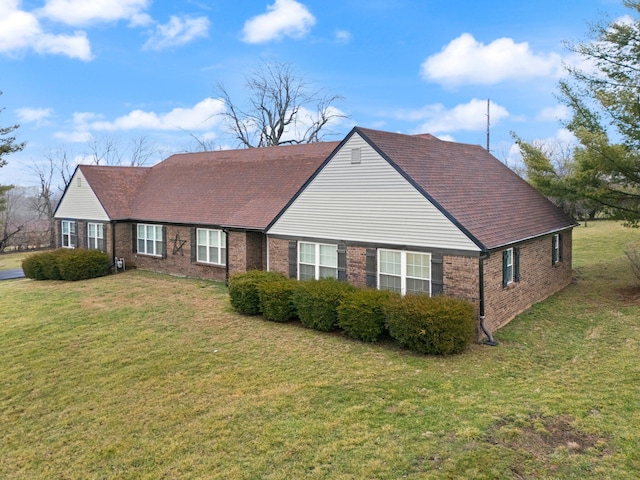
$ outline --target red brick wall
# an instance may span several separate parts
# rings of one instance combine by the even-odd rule
[[[475,257],[451,256],[444,255],[443,258],[443,291],[445,295],[470,301],[476,305],[476,309],[479,309],[479,259]]]
[[[366,287],[366,253],[367,249],[362,247],[347,247],[346,257],[347,255],[347,281],[352,284],[358,287]]]
[[[518,314],[566,286],[571,282],[571,252],[572,244],[571,231],[562,234],[563,246],[563,261],[555,266],[551,266],[551,235],[520,245],[520,280],[503,289],[502,284],[502,251],[492,253],[484,262],[485,302],[485,319],[487,328],[492,332],[509,322]],[[471,301],[479,313],[479,258],[471,257],[444,255],[443,260],[443,272],[444,294]],[[347,278],[350,283],[359,286],[366,286],[366,248],[350,246],[347,249]],[[288,253],[289,240],[269,238],[269,267],[271,271],[277,271],[287,274],[289,270]]]
[[[562,234],[563,248],[563,261],[552,266],[551,235],[536,239],[520,246],[520,282],[514,282],[503,289],[502,282],[502,252],[496,252],[484,261],[485,293],[485,312],[486,324],[489,330],[493,331],[509,322],[518,314],[570,284],[572,276],[571,268],[572,260],[571,255],[572,239],[571,230]]]
[[[289,273],[289,262],[288,258],[289,242],[288,240],[279,239],[270,237],[268,242],[269,254],[269,271],[280,272],[284,274],[288,277]]]

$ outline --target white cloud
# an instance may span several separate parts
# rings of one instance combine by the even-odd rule
[[[142,49],[159,50],[184,45],[195,39],[208,36],[209,22],[208,17],[202,17],[192,18],[188,17],[180,18],[176,16],[171,16],[169,23],[162,25],[157,25],[155,32],[144,45]]]
[[[54,133],[54,138],[61,140],[68,143],[85,143],[90,141],[94,137],[91,133],[87,131],[82,131],[64,132],[62,131]]]
[[[479,84],[493,84],[509,80],[520,80],[536,77],[555,77],[561,74],[562,68],[562,58],[558,53],[538,54],[532,52],[527,42],[516,43],[510,38],[499,38],[488,44],[483,44],[466,32],[459,37],[453,40],[438,53],[427,58],[421,66],[421,75],[427,80],[446,85]]]
[[[275,4],[267,6],[267,13],[256,16],[246,21],[243,30],[243,41],[250,43],[261,43],[273,40],[278,40],[286,36],[294,38],[300,38],[304,36],[309,32],[311,27],[316,24],[316,19],[304,5],[294,0],[275,0]]]
[[[151,22],[151,17],[144,12],[150,5],[152,0],[48,0],[43,8],[38,10],[38,14],[61,23],[73,26],[84,26],[99,23],[126,20],[133,26],[145,25]]]
[[[487,119],[487,100],[472,99],[469,103],[458,105],[448,111],[443,104],[435,104],[427,105],[418,110],[396,112],[395,116],[400,119],[415,122],[421,122],[417,130],[418,133],[426,133],[437,134],[446,132],[467,131],[481,131],[486,129]],[[501,120],[509,116],[508,110],[494,102],[490,102],[491,125],[495,125]]]
[[[350,42],[352,37],[351,33],[349,31],[343,30],[337,30],[335,34],[335,42],[345,44]]]
[[[544,108],[537,114],[536,119],[542,121],[554,121],[565,120],[570,118],[570,109],[565,105],[556,105],[556,106]]]
[[[50,108],[35,108],[25,107],[16,109],[16,113],[20,123],[26,123],[33,122],[39,125],[43,125],[48,123],[47,119],[51,117],[54,111]]]
[[[225,110],[224,102],[218,99],[207,98],[190,108],[177,108],[165,113],[150,112],[141,110],[135,110],[112,121],[96,120],[96,115],[84,113],[77,114],[74,118],[78,130],[109,131],[142,129],[153,130],[186,130],[205,131],[219,124],[221,120],[218,114]]]
[[[37,17],[31,13],[19,10],[19,0],[5,0],[0,3],[0,52],[9,55],[19,55],[28,50],[32,50],[39,54],[58,54],[86,61],[92,60],[91,48],[85,32],[76,32],[72,35],[55,35],[44,32]]]

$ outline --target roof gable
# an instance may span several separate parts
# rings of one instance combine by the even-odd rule
[[[152,167],[124,167],[83,165],[79,167],[95,192],[97,197],[112,220],[134,220],[151,222],[212,225],[246,228],[264,229],[338,144],[337,141],[298,145],[222,151],[175,154]]]
[[[279,235],[302,236],[389,245],[423,247],[470,251],[481,250],[476,244],[399,171],[356,132],[348,137],[307,183],[304,188],[268,229],[268,233]]]
[[[58,205],[54,214],[54,218],[81,218],[91,220],[108,221],[109,217],[89,183],[81,170],[77,168],[72,177]]]
[[[357,132],[402,172],[419,189],[487,250],[575,226],[576,222],[483,148],[479,146],[442,141],[430,135],[405,135],[360,128],[356,128]]]

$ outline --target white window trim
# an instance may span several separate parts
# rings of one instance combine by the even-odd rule
[[[509,257],[511,261],[512,262],[506,264],[507,269],[511,268],[510,269],[510,275],[507,279],[506,285],[513,284],[514,280],[514,248],[510,248],[505,250],[510,253]]]
[[[381,276],[380,266],[381,256],[379,252],[384,251],[397,253],[401,253],[401,271],[400,275],[401,283],[401,295],[406,295],[406,290],[407,278],[426,281],[429,281],[429,291],[423,293],[427,293],[430,297],[432,294],[432,273],[431,264],[432,258],[431,253],[423,252],[399,250],[387,249],[378,249],[377,260],[377,276],[376,283],[380,290],[380,274]],[[415,254],[428,256],[430,268],[429,269],[429,278],[409,277],[407,275],[407,254]],[[383,275],[392,276],[398,276],[396,275],[383,273]]]
[[[136,226],[137,231],[136,246],[136,250],[138,254],[153,256],[158,257],[162,257],[163,253],[162,251],[158,253],[156,250],[157,242],[160,242],[162,246],[162,249],[164,249],[164,241],[163,226],[159,225],[138,223]],[[146,237],[147,227],[153,227],[154,235],[153,239]],[[153,240],[153,252],[146,251],[147,245],[147,240]],[[144,240],[145,251],[139,251],[140,243],[139,243],[141,239],[145,239]],[[140,236],[140,227],[144,227],[145,236]],[[157,238],[158,228],[160,232],[160,239]]]
[[[226,266],[226,255],[222,254],[223,247],[226,253],[227,246],[226,245],[226,235],[224,230],[196,228],[196,262],[201,263]],[[209,232],[218,232],[218,245],[209,245]],[[211,261],[209,248],[212,246],[218,248],[218,261]],[[207,241],[206,245],[199,243],[199,232],[203,231],[206,232],[206,237]],[[207,257],[206,259],[201,259],[199,249],[200,245],[206,247]]]
[[[77,243],[77,225],[76,221],[70,220],[61,220],[61,248],[68,248],[72,249],[77,247],[72,242],[72,237],[75,235]],[[65,224],[68,225],[67,229],[68,233],[65,233],[65,227],[64,229]],[[65,236],[67,240],[65,246]],[[73,231],[71,230],[73,226]]]
[[[308,263],[304,263],[300,261],[301,247],[300,249],[301,244],[313,245],[315,246],[314,273],[314,278],[319,281],[320,277],[320,267],[335,268],[336,273],[335,276],[336,279],[338,274],[337,255],[337,244],[328,244],[315,242],[299,241],[297,251],[297,277],[300,281],[300,265],[312,265]],[[336,262],[335,266],[324,265],[320,265],[320,246],[331,247],[336,250]]]
[[[553,265],[559,264],[561,260],[560,257],[560,234],[554,234],[552,238],[552,259]]]
[[[87,222],[87,245],[88,249],[100,250],[99,240],[103,240],[102,241],[106,249],[106,243],[104,237],[104,224],[95,222]],[[92,237],[90,234],[91,228],[93,226],[95,227],[96,235]],[[101,235],[99,236],[97,235],[100,230]]]

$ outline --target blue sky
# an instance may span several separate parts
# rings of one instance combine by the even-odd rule
[[[86,162],[93,144],[115,143],[124,158],[132,141],[145,137],[157,150],[150,163],[173,153],[197,148],[194,138],[205,139],[217,148],[236,148],[218,113],[226,107],[215,95],[215,83],[223,83],[237,104],[246,99],[245,78],[265,59],[287,63],[316,87],[345,97],[335,106],[348,117],[331,126],[330,140],[341,139],[354,125],[404,133],[431,133],[443,139],[486,145],[486,100],[491,99],[491,149],[495,156],[512,165],[517,159],[510,131],[527,140],[566,138],[559,121],[567,114],[555,97],[564,64],[576,62],[562,42],[585,40],[590,23],[603,18],[614,19],[630,13],[618,0],[461,1],[457,0],[219,0],[0,0],[0,108],[0,127],[19,122],[18,140],[28,142],[24,151],[7,157],[9,164],[0,170],[0,184],[33,184],[33,165],[63,150],[73,162]]]

